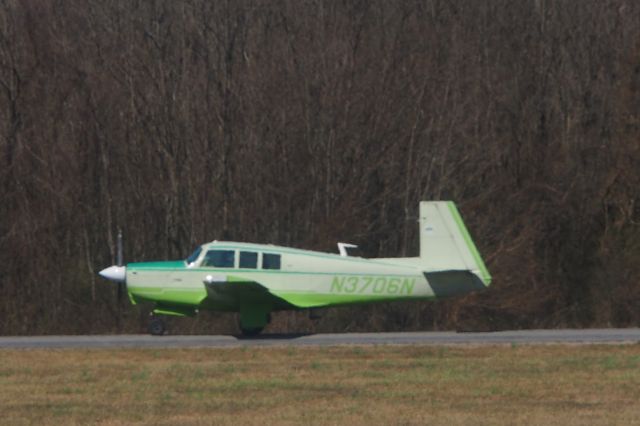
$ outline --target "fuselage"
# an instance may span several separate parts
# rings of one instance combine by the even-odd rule
[[[333,305],[415,298],[426,299],[434,297],[434,293],[417,261],[413,259],[369,259],[270,245],[218,241],[202,245],[188,260],[138,263],[129,263],[126,268],[127,289],[133,302],[148,301],[163,305],[177,305],[216,310],[238,310],[245,301],[241,287],[255,282],[276,297],[272,302],[272,310],[319,307]]]

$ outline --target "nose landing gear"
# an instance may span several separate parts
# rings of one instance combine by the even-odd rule
[[[149,323],[148,330],[150,334],[156,336],[160,336],[166,334],[167,330],[166,324],[164,320],[157,316],[152,316]]]

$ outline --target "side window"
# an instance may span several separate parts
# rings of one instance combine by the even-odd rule
[[[281,257],[279,254],[275,254],[263,253],[263,257],[262,268],[265,269],[279,270],[281,267]]]
[[[254,269],[257,268],[257,263],[258,255],[256,252],[252,252],[240,251],[239,266],[241,268],[250,268]]]
[[[226,268],[234,268],[235,251],[231,250],[209,250],[206,254],[204,259],[201,266],[215,267]]]

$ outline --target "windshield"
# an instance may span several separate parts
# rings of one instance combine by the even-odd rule
[[[192,264],[197,260],[199,256],[202,251],[202,247],[200,246],[185,260],[188,266]]]

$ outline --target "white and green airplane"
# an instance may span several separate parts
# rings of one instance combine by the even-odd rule
[[[102,277],[125,285],[132,303],[149,302],[154,304],[153,315],[149,328],[150,334],[161,335],[167,331],[160,315],[192,316],[202,309],[239,312],[239,326],[244,335],[259,334],[268,323],[272,311],[310,309],[352,304],[401,300],[427,300],[459,295],[486,288],[491,284],[491,277],[468,232],[454,203],[450,201],[420,202],[420,256],[404,258],[367,258],[348,256],[347,248],[353,245],[338,243],[340,254],[335,254],[263,244],[215,241],[201,245],[185,260],[122,264],[121,237],[119,241],[118,263],[99,272]]]

